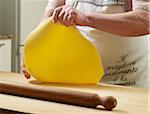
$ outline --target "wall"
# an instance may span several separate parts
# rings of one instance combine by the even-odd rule
[[[0,0],[0,34],[2,34],[2,0]]]
[[[1,24],[1,31],[0,29],[1,33],[6,34],[4,33],[9,33],[15,35],[15,0],[0,0],[0,4],[2,5],[0,5],[1,11],[0,9],[0,14],[1,20],[0,18]]]
[[[42,16],[45,10],[45,8],[47,4],[47,1],[49,0],[20,0],[20,44],[23,44],[25,39],[30,32],[40,23]]]

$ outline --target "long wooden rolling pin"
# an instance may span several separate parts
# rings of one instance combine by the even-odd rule
[[[95,108],[99,105],[101,105],[105,107],[105,109],[111,111],[115,106],[116,108],[117,103],[116,99],[114,97],[110,96],[105,97],[101,97],[97,94],[90,93],[84,92],[75,91],[62,89],[54,88],[42,88],[42,89],[36,86],[24,86],[20,84],[16,83],[4,82],[0,82],[0,92],[2,93],[16,95],[26,97],[34,98],[43,100],[47,100],[57,102],[69,104],[74,105],[83,106],[88,107]]]

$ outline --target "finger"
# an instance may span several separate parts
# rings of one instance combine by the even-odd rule
[[[55,9],[53,14],[53,18],[56,23],[58,20],[58,16],[61,11],[63,7],[59,7]]]
[[[66,26],[69,26],[70,25],[70,21],[69,23],[68,18],[69,14],[65,14],[63,18],[63,21]]]
[[[67,19],[69,23],[69,25],[75,25],[75,15],[69,15]]]
[[[70,6],[64,6],[62,10],[59,15],[59,20],[62,24],[67,25],[68,25],[67,18],[69,14],[69,11],[73,8]]]
[[[64,8],[63,11],[62,9],[58,16],[58,19],[60,23],[64,24],[63,18],[65,13],[65,12]]]
[[[24,76],[28,79],[31,77],[29,73],[25,70],[23,70],[23,72]]]
[[[72,9],[72,11],[71,9],[69,13],[70,15],[68,17],[68,21],[69,21],[71,25],[75,25],[76,24],[75,21],[77,14],[77,12],[76,11]]]
[[[21,70],[26,78],[29,79],[30,78],[30,74],[26,71],[24,62],[22,61],[20,65]]]
[[[70,25],[70,23],[68,19],[68,16],[70,16],[70,12],[69,14],[70,10],[72,10],[72,7],[68,7],[65,12],[64,16],[63,17],[63,21],[66,26]]]
[[[28,79],[31,77],[29,73],[27,72],[25,68],[23,68],[22,71],[25,77]]]

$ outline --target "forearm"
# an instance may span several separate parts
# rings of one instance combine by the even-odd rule
[[[117,35],[126,36],[135,36],[144,35],[150,33],[149,26],[149,12],[143,11],[137,10],[139,11],[133,11],[125,13],[115,14],[104,14],[96,13],[86,14],[87,18],[84,25],[96,28],[97,29],[106,32],[112,33]]]

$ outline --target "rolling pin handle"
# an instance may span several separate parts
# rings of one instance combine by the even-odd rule
[[[110,111],[114,108],[115,108],[117,104],[117,100],[112,96],[100,97],[97,93],[95,96],[95,100],[97,100],[96,106],[100,105],[104,106],[106,110]]]
[[[114,108],[115,108],[117,104],[117,100],[112,96],[108,96],[104,97],[101,97],[100,99],[102,104],[105,108],[105,109],[110,111]]]

